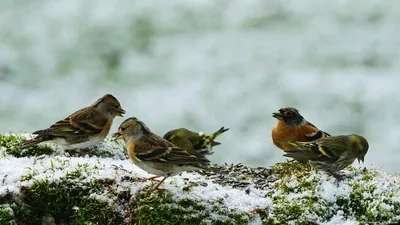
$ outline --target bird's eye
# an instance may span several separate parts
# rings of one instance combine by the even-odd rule
[[[127,129],[125,128],[123,128],[123,127],[119,129],[123,132]]]
[[[113,106],[117,109],[119,108],[119,105],[117,105]]]

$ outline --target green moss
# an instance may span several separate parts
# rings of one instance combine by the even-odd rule
[[[109,137],[107,137],[104,141],[97,145],[88,148],[82,149],[65,149],[65,153],[66,151],[70,156],[75,157],[91,156],[96,156],[100,158],[104,158],[123,159],[127,159],[129,158],[126,150],[125,145],[121,145],[121,143]]]
[[[14,217],[14,213],[12,209],[9,204],[3,204],[5,205],[0,205],[0,224],[9,225],[15,225],[17,224]]]
[[[281,180],[276,187],[280,192],[272,191],[268,192],[266,196],[272,198],[274,206],[271,210],[277,224],[292,220],[298,222],[302,220],[306,220],[305,215],[314,215],[328,222],[341,209],[344,218],[355,218],[362,224],[366,224],[377,223],[381,221],[398,222],[395,215],[400,215],[400,203],[394,198],[394,194],[389,192],[377,194],[377,188],[375,184],[367,182],[376,179],[378,172],[364,168],[360,170],[349,166],[349,170],[356,175],[361,175],[361,182],[349,182],[348,184],[352,189],[348,196],[338,196],[335,202],[331,202],[324,199],[319,195],[319,188],[320,176],[317,175],[312,178],[308,175],[304,175],[308,171],[301,171],[302,166],[295,162],[279,163],[272,167],[273,172],[281,175]],[[260,214],[262,221],[269,221],[264,224],[274,224],[268,219],[269,213]],[[288,199],[287,194],[303,193],[298,198],[292,199]],[[393,208],[388,210],[388,206]]]
[[[262,224],[286,224],[291,221],[297,224],[316,224],[310,219],[315,219],[319,221],[330,221],[340,210],[344,220],[355,219],[362,224],[375,224],[381,221],[396,223],[400,220],[400,206],[397,193],[388,181],[387,191],[379,182],[386,182],[380,177],[381,173],[371,169],[359,169],[351,167],[346,168],[350,171],[348,178],[336,184],[345,186],[351,193],[341,193],[340,196],[324,198],[321,193],[321,182],[328,182],[335,186],[330,176],[327,181],[307,164],[301,164],[297,162],[287,162],[279,163],[271,167],[271,176],[276,177],[266,189],[266,198],[270,198],[273,202],[266,208],[253,209],[249,212],[243,212],[233,209],[226,205],[225,199],[221,198],[198,201],[188,198],[178,199],[169,192],[155,192],[151,194],[143,191],[131,199],[130,182],[120,186],[118,184],[126,181],[137,182],[135,178],[123,173],[122,177],[117,177],[124,168],[116,166],[114,168],[117,179],[113,178],[94,179],[93,175],[98,174],[103,165],[100,158],[95,164],[87,162],[75,165],[71,171],[69,158],[56,156],[50,159],[40,160],[30,167],[26,167],[27,172],[21,176],[20,181],[29,181],[30,186],[22,186],[17,200],[12,193],[0,196],[0,224],[42,224],[44,220],[53,220],[57,224],[126,224],[130,218],[130,224],[219,224],[223,225],[232,224],[249,224],[256,215],[261,219]],[[109,157],[121,159],[126,159],[126,152],[106,139],[104,143],[97,147],[83,150],[84,155],[96,155],[100,157]],[[5,147],[7,151],[14,151],[15,157],[21,157],[26,153],[15,149],[14,145],[24,138],[17,135],[0,135],[0,146]],[[208,186],[204,181],[189,181],[182,189],[184,195],[190,193],[194,187]],[[251,175],[245,174],[238,177],[239,181],[252,181]],[[67,167],[68,169],[63,178],[54,178],[54,173],[59,173]],[[132,200],[130,206],[132,211],[128,211],[128,200]],[[32,147],[32,152],[26,156],[35,155]],[[80,155],[77,151],[74,155]],[[45,178],[42,174],[48,174]],[[101,196],[100,199],[93,196]]]
[[[399,219],[395,220],[396,215],[400,215],[400,211],[399,202],[395,202],[393,198],[393,193],[386,193],[384,192],[379,195],[373,194],[376,190],[376,184],[355,183],[351,184],[352,188],[352,192],[350,193],[348,198],[342,197],[338,198],[336,203],[344,213],[344,217],[348,217],[352,216],[356,218],[361,224],[366,224],[377,223],[382,221],[399,222]],[[392,207],[391,211],[384,207],[384,205],[390,206]]]
[[[364,169],[358,170],[362,175],[363,176],[362,179],[364,181],[370,181],[377,177],[378,176],[378,172],[377,172],[373,170],[369,170],[366,168],[362,168]]]
[[[101,157],[110,158],[113,156],[111,152],[99,152],[98,149],[100,149],[96,146],[93,146],[93,147],[82,149],[65,149],[65,153],[66,151],[70,156],[75,157],[81,157],[86,156],[86,155],[91,157],[94,156]]]
[[[273,166],[271,166],[272,174],[278,175],[280,177],[288,177],[293,175],[294,176],[299,179],[309,176],[312,170],[312,167],[308,164],[298,163],[300,162],[294,161],[290,161],[286,162],[278,163]]]
[[[91,194],[102,194],[115,182],[108,179],[100,179],[92,181],[85,181],[94,168],[89,168],[89,164],[79,164],[74,171],[68,173],[58,181],[50,181],[46,179],[40,180],[35,180],[33,178],[38,172],[33,170],[21,178],[21,180],[33,180],[33,185],[21,188],[22,203],[13,207],[15,213],[19,224],[40,224],[43,217],[51,216],[57,224],[61,223],[76,224],[122,224],[123,216],[116,211],[115,207],[111,206],[107,202],[96,199],[90,197]],[[114,193],[109,192],[110,195]]]
[[[163,192],[155,192],[151,194],[144,192],[140,193],[136,198],[132,207],[132,212],[133,224],[141,225],[145,225],[149,224],[153,225],[164,224],[207,224],[207,221],[213,224],[221,225],[236,224],[248,224],[252,215],[249,214],[236,212],[236,211],[223,208],[223,205],[218,204],[217,201],[213,203],[209,202],[199,202],[185,198],[178,201],[174,200],[172,195],[169,192],[165,191]],[[218,219],[213,215],[219,215]]]
[[[16,146],[15,145],[19,143],[21,141],[26,140],[24,137],[10,134],[11,135],[4,135],[0,134],[0,146],[6,148],[6,153],[15,157],[19,158],[23,157],[36,156],[45,155],[49,155],[54,152],[53,151],[50,147],[44,146],[36,146],[21,150]]]
[[[93,183],[85,185],[77,185],[76,183],[66,180],[59,182],[37,181],[31,186],[21,190],[23,204],[19,205],[15,207],[16,215],[19,219],[19,223],[28,224],[41,224],[42,217],[50,215],[54,218],[56,223],[64,222],[74,224],[86,224],[90,223],[107,224],[122,224],[123,218],[113,207],[109,206],[107,202],[88,197],[93,193],[101,193],[103,189],[103,185],[97,183]]]

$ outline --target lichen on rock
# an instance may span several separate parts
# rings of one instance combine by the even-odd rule
[[[42,144],[21,152],[13,146],[19,141],[30,136],[25,134],[0,134],[0,180],[0,224],[343,224],[387,224],[400,222],[400,177],[371,168],[356,168],[350,167],[345,171],[347,178],[342,181],[338,181],[331,177],[308,166],[292,162],[282,162],[270,167],[251,168],[240,164],[230,165],[213,165],[215,172],[201,171],[194,173],[187,172],[167,179],[163,186],[167,191],[147,193],[153,182],[142,179],[152,176],[139,169],[130,162],[123,147],[109,138],[94,148],[79,150],[66,150],[53,144]]]

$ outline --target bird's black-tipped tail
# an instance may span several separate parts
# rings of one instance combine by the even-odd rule
[[[214,141],[214,139],[221,135],[223,133],[229,130],[229,128],[227,128],[221,127],[220,129],[212,134],[208,135],[207,135],[204,137],[210,141],[208,142],[210,146],[207,147],[211,148],[215,146],[222,144],[219,142]]]
[[[229,130],[229,128],[227,128],[221,127],[218,131],[211,135],[211,137],[212,135],[214,140],[216,137]]]

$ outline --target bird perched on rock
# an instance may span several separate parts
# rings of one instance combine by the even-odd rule
[[[116,98],[110,94],[106,94],[91,105],[85,108],[79,110],[73,113],[64,119],[55,123],[46,129],[33,132],[37,136],[30,140],[23,141],[17,145],[22,149],[29,148],[42,142],[49,141],[65,146],[67,149],[80,148],[85,148],[93,146],[101,142],[108,134],[114,118],[117,116],[122,116],[125,112]]]
[[[119,127],[117,132],[113,134],[113,137],[117,139],[124,139],[128,153],[128,154],[135,165],[148,173],[164,177],[151,191],[160,190],[159,186],[169,177],[174,176],[184,171],[205,170],[209,170],[209,160],[202,156],[190,154],[183,149],[178,147],[161,137],[151,132],[149,128],[141,121],[134,117],[132,117],[125,120]],[[148,178],[153,180],[154,177]]]
[[[298,110],[294,108],[289,107],[287,108],[281,108],[277,113],[273,113],[273,117],[277,119],[278,121],[277,125],[272,129],[272,139],[274,144],[278,147],[285,151],[294,149],[294,147],[288,143],[276,141],[279,139],[284,140],[298,141],[303,142],[316,140],[320,138],[330,136],[329,134],[325,132],[320,130],[315,126],[311,123],[304,119],[304,117],[300,114]]]
[[[163,137],[175,145],[185,150],[189,153],[192,154],[209,155],[213,154],[212,147],[222,144],[213,140],[219,136],[230,129],[228,128],[221,127],[219,130],[211,134],[201,133],[191,131],[185,128],[181,128],[172,130],[166,133]]]
[[[284,156],[293,158],[298,161],[307,161],[312,165],[331,174],[337,178],[341,178],[341,175],[336,173],[350,165],[357,159],[360,163],[360,161],[364,162],[365,155],[367,154],[369,147],[367,140],[363,137],[355,134],[344,135],[325,137],[309,142],[301,142],[286,140],[277,140],[283,143],[289,144],[295,148],[294,150],[286,150]]]

